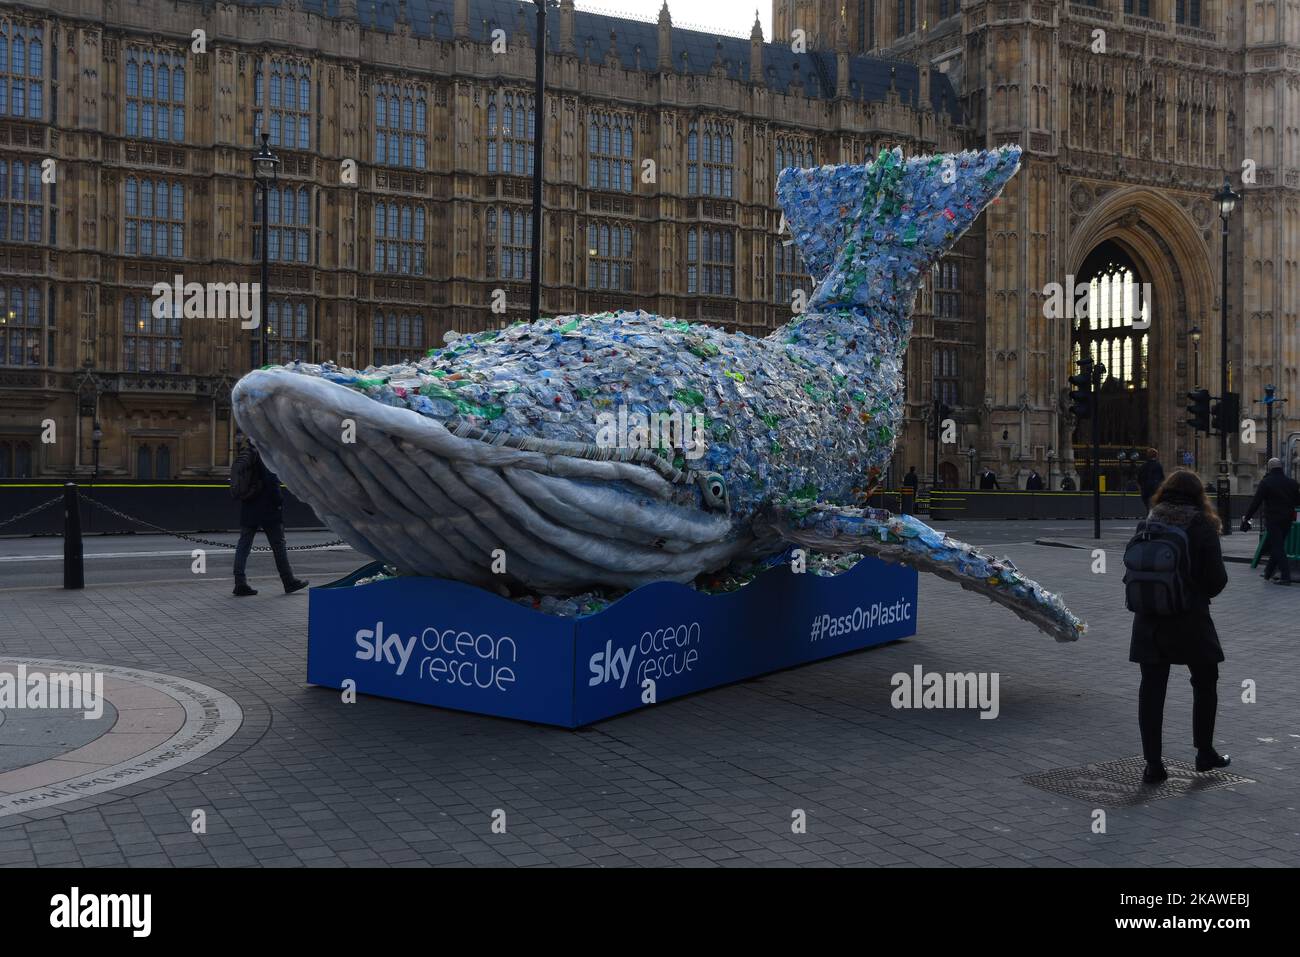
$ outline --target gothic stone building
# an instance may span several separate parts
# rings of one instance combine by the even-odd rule
[[[1259,421],[1254,444],[1232,439],[1229,451],[1233,488],[1249,492],[1265,461],[1265,385],[1288,399],[1274,424],[1275,450],[1299,429],[1300,301],[1300,3],[1295,0],[989,0],[773,0],[776,38],[801,28],[821,46],[833,43],[842,17],[853,48],[932,66],[954,84],[977,146],[1016,141],[1027,149],[1022,170],[984,219],[981,342],[972,366],[959,368],[961,441],[1008,483],[1035,469],[1054,480],[1072,468],[1072,449],[1087,437],[1062,403],[1076,359],[1089,353],[1108,367],[1101,400],[1103,459],[1112,489],[1122,476],[1119,453],[1149,445],[1159,449],[1166,466],[1193,459],[1206,478],[1219,472],[1218,439],[1197,438],[1185,423],[1186,392],[1203,385],[1217,396],[1224,353],[1221,339],[1222,226],[1213,197],[1228,173],[1242,199],[1228,221],[1228,389],[1242,394],[1242,415]],[[1125,277],[1149,289],[1143,317],[1111,307],[1090,318],[1063,318],[1045,308],[1046,288],[1070,279],[1104,294],[1122,288]],[[927,370],[918,354],[908,369],[919,374],[908,386],[913,404],[946,367],[936,360]],[[967,459],[951,449],[939,466],[955,480]],[[918,466],[929,454],[914,431],[905,458]],[[955,338],[936,314],[935,339]]]
[[[811,285],[781,233],[773,177],[785,165],[861,161],[886,144],[917,153],[1015,141],[1026,147],[1025,167],[1005,196],[936,270],[919,298],[908,366],[909,428],[894,465],[930,474],[925,419],[935,395],[954,408],[959,442],[941,448],[940,478],[961,485],[973,464],[992,465],[1008,483],[1034,468],[1054,478],[1073,471],[1073,427],[1059,403],[1075,347],[1098,351],[1118,371],[1107,398],[1111,445],[1153,444],[1170,459],[1192,442],[1182,423],[1183,392],[1217,370],[1218,223],[1210,198],[1225,169],[1253,159],[1257,172],[1230,227],[1233,386],[1255,398],[1266,381],[1295,396],[1299,173],[1296,3],[1151,4],[1022,2],[775,2],[775,43],[673,28],[666,6],[655,24],[583,12],[563,0],[550,17],[544,170],[543,315],[635,307],[760,333],[788,320],[797,291]],[[221,476],[231,460],[230,386],[251,364],[297,357],[361,367],[421,355],[448,331],[480,331],[528,315],[535,15],[532,4],[498,0],[47,0],[0,7],[0,476],[87,476],[98,422],[100,475],[155,479]],[[154,283],[255,283],[265,237],[270,262],[269,356],[235,315],[154,314]],[[1043,318],[1044,287],[1070,273],[1108,291],[1124,275],[1152,286],[1145,339],[1120,315],[1104,329]],[[250,161],[264,131],[282,163],[264,229]],[[1263,445],[1232,449],[1243,479],[1256,473]],[[1096,28],[1106,30],[1107,54],[1090,50]],[[792,49],[792,30],[804,29],[808,49]]]

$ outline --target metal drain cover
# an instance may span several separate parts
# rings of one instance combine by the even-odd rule
[[[1025,776],[1023,782],[1046,791],[1102,807],[1127,807],[1148,803],[1152,801],[1255,782],[1251,779],[1220,770],[1197,774],[1192,764],[1166,760],[1165,765],[1170,777],[1159,785],[1144,785],[1141,780],[1146,761],[1141,755],[1081,767],[1058,769]]]

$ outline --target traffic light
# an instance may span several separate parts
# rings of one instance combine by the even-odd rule
[[[1195,431],[1207,433],[1210,431],[1210,419],[1211,415],[1210,402],[1211,397],[1208,389],[1202,388],[1187,393],[1187,397],[1190,401],[1186,408],[1190,414],[1186,422],[1193,427]]]
[[[1080,419],[1091,417],[1093,410],[1092,380],[1093,364],[1092,358],[1085,358],[1079,361],[1080,374],[1069,377],[1069,382],[1072,387],[1069,396],[1071,404],[1070,410],[1073,415]]]
[[[1220,434],[1231,434],[1235,432],[1240,418],[1239,394],[1229,393],[1215,404],[1212,411],[1212,426],[1214,431]]]

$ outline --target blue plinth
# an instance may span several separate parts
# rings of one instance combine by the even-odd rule
[[[793,573],[785,564],[768,570],[738,591],[711,596],[672,582],[643,586],[594,615],[572,618],[545,615],[462,582],[405,576],[356,587],[354,582],[379,570],[376,564],[309,592],[308,682],[337,689],[350,679],[359,693],[573,728],[632,710],[776,670],[911,636],[917,624],[917,572],[866,558],[848,571],[832,577]]]

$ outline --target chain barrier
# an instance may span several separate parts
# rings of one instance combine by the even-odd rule
[[[160,533],[203,546],[219,548],[234,548],[236,543],[214,541],[170,530],[127,514],[100,501],[83,492],[82,497],[93,505],[125,520],[137,523]],[[330,542],[315,544],[286,546],[286,551],[301,551],[327,548],[347,544],[344,540],[338,539]],[[252,552],[271,552],[270,546],[259,545],[252,548]]]
[[[17,514],[0,522],[0,528],[4,527],[43,510],[51,506],[59,503],[63,501],[63,496],[59,495],[45,502],[23,512]]]

